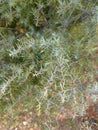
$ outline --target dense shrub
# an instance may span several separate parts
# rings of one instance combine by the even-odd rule
[[[2,106],[1,109],[6,107],[5,103],[10,104],[17,105],[17,100],[21,100],[22,102],[26,103],[26,107],[32,108],[36,110],[38,115],[44,112],[48,114],[51,118],[56,115],[59,109],[61,109],[67,105],[69,107],[74,110],[74,114],[82,115],[84,112],[84,108],[82,112],[79,108],[87,107],[85,101],[84,91],[87,91],[87,86],[92,84],[95,82],[94,78],[97,74],[96,70],[93,66],[96,57],[95,56],[97,52],[96,22],[96,3],[92,1],[76,0],[65,1],[59,0],[51,0],[47,1],[43,0],[17,0],[9,1],[5,0],[0,2],[0,16],[1,14],[0,23],[1,36],[0,41],[1,46],[0,53],[0,91],[0,97]],[[26,97],[30,94],[30,96]],[[73,117],[74,115],[70,115]]]

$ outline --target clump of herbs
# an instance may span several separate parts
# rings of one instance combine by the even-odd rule
[[[72,108],[76,113],[81,114],[81,112],[79,108],[82,101],[83,105],[80,107],[84,107],[84,97],[83,93],[86,89],[89,84],[93,84],[94,80],[93,78],[97,73],[95,68],[93,68],[93,60],[95,55],[97,51],[96,22],[96,9],[97,5],[94,1],[90,2],[87,2],[83,0],[76,1],[76,0],[65,1],[57,0],[43,1],[45,0],[19,0],[7,1],[5,0],[0,2],[0,31],[1,29],[0,38],[0,43],[1,47],[0,52],[0,96],[1,112],[4,108],[5,111],[8,107],[10,103],[14,108],[21,101],[27,109],[33,108],[40,116],[43,112],[48,113],[52,120],[51,115],[55,116],[60,108],[61,108],[66,104]]]

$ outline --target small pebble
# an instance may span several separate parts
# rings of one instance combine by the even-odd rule
[[[26,126],[28,123],[25,121],[23,121],[23,125]]]
[[[35,130],[32,128],[28,129],[31,130]]]
[[[18,128],[15,128],[15,130],[18,130]]]

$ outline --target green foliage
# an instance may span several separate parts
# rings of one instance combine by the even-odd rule
[[[35,109],[38,115],[44,112],[48,112],[48,113],[52,119],[51,114],[54,116],[56,115],[58,110],[66,104],[72,108],[76,113],[81,114],[80,108],[76,108],[82,103],[80,102],[84,101],[83,92],[86,88],[88,84],[92,84],[94,82],[93,77],[97,74],[96,70],[92,67],[92,60],[95,55],[97,50],[96,23],[96,18],[95,3],[90,1],[78,0],[64,0],[66,1],[60,0],[24,0],[14,0],[10,1],[6,0],[0,2],[0,16],[1,14],[0,23],[0,31],[1,29],[0,37],[1,35],[0,42],[1,47],[0,52],[0,90],[0,104],[4,104],[1,106],[5,108],[8,104],[17,105],[17,101],[24,103],[25,107]],[[81,107],[83,107],[84,103]]]

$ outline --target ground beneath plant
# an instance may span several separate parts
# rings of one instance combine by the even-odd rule
[[[83,116],[78,116],[72,119],[69,117],[65,115],[67,114],[63,114],[59,112],[58,112],[54,118],[53,117],[51,122],[49,119],[45,114],[37,115],[35,111],[32,109],[28,111],[29,110],[22,108],[24,107],[23,104],[20,106],[19,105],[15,111],[15,109],[9,112],[4,114],[0,114],[0,130],[50,130],[48,129],[55,130],[88,130],[98,130],[98,102],[95,102],[97,103],[91,105],[86,111],[86,114]],[[72,110],[67,110],[71,112],[69,113],[72,114],[71,111]],[[46,126],[46,128],[43,127]],[[15,112],[16,110],[16,114]]]

